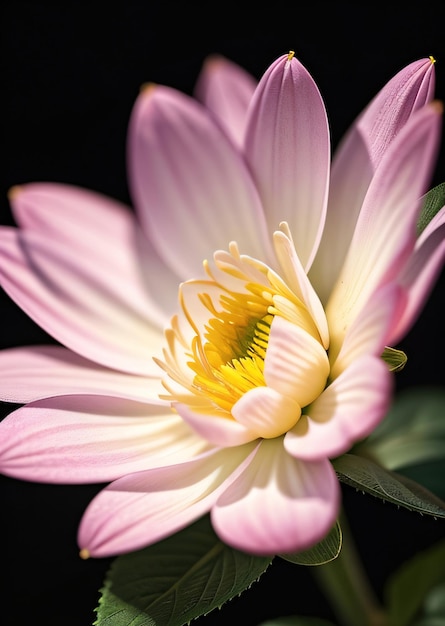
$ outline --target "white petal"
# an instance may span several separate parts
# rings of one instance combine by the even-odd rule
[[[436,156],[441,124],[441,108],[432,104],[424,107],[414,114],[392,142],[382,158],[370,185],[363,204],[348,254],[337,283],[326,307],[326,311],[332,339],[340,344],[346,330],[376,288],[393,280],[402,269],[413,249],[415,242],[415,227],[421,203],[421,198],[429,181]]]
[[[253,448],[252,444],[237,448],[213,452],[190,462],[129,475],[113,483],[99,493],[86,509],[79,528],[78,541],[83,551],[92,556],[97,557],[109,556],[132,551],[154,543],[183,528],[204,514],[207,513],[227,484],[234,480],[246,463]]]
[[[303,329],[279,316],[274,316],[271,326],[268,346],[264,363],[264,377],[267,384],[280,393],[294,399],[300,407],[304,407],[315,399],[324,389],[329,372],[329,362],[326,352],[319,342]]]
[[[290,237],[283,232],[279,231],[274,233],[274,240],[276,253],[288,285],[306,306],[316,324],[322,342],[326,350],[329,346],[329,332],[325,313],[322,304],[309,279],[300,261]],[[282,227],[287,228],[287,224],[282,224]]]
[[[225,543],[245,552],[256,554],[271,555],[301,551],[311,547],[326,535],[335,522],[338,512],[340,493],[339,484],[331,464],[326,460],[311,463],[301,462],[287,454],[280,438],[262,442],[255,456],[239,477],[221,495],[211,512],[212,523],[217,533]]]
[[[81,394],[106,395],[165,405],[163,401],[159,400],[159,394],[165,393],[160,381],[160,376],[153,378],[124,373],[103,367],[59,346],[41,346],[19,347],[0,351],[0,400],[22,404],[51,396]]]
[[[422,310],[443,268],[445,257],[445,223],[434,229],[425,229],[417,243],[414,251],[400,277],[400,282],[407,292],[407,304],[399,319],[399,322],[390,339],[391,344],[396,344],[403,338],[412,327]],[[445,212],[443,208],[441,217],[443,221]]]
[[[236,64],[220,55],[212,55],[205,60],[194,89],[194,95],[199,100],[214,114],[221,126],[238,147],[242,146],[244,137],[248,108],[257,84],[253,76]]]
[[[191,428],[196,431],[199,435],[211,443],[221,447],[226,447],[237,446],[249,442],[258,437],[256,431],[248,424],[243,424],[242,420],[236,421],[230,416],[221,411],[214,409],[208,404],[202,407],[192,406],[175,402],[174,407]]]
[[[247,392],[236,402],[232,408],[232,415],[239,423],[244,425],[249,431],[256,434],[256,437],[271,438],[277,437],[292,428],[299,418],[301,413],[301,408],[293,399],[280,393],[269,387],[255,387]]]
[[[196,435],[178,415],[172,414],[170,407],[164,407],[104,396],[84,396],[78,395],[49,398],[31,403],[9,414],[0,424],[0,470],[5,474],[27,480],[55,483],[95,483],[113,480],[129,473],[160,466],[178,463],[196,456],[210,447],[204,440]]]
[[[100,265],[117,286],[124,284],[128,297],[133,296],[133,306],[137,306],[151,322],[162,327],[176,306],[177,290],[179,280],[161,261],[140,228],[131,209],[112,199],[95,192],[75,186],[57,183],[42,183],[38,182],[14,187],[9,195],[14,217],[21,228],[38,232],[41,236],[66,247],[76,259],[90,265]]]
[[[353,362],[365,354],[380,356],[386,345],[392,344],[391,337],[405,305],[406,299],[405,291],[399,286],[395,284],[390,284],[378,290],[371,297],[368,303],[363,309],[361,313],[352,323],[347,331],[339,353],[331,367],[331,379],[335,378]]]
[[[10,297],[39,325],[61,343],[87,358],[109,367],[142,375],[159,375],[159,370],[152,360],[153,354],[160,353],[163,337],[159,328],[150,324],[144,313],[143,302],[150,306],[136,283],[131,282],[130,276],[126,275],[124,280],[109,273],[109,268],[102,263],[95,263],[87,258],[74,256],[69,248],[38,233],[3,227],[0,231],[0,276],[3,287]],[[108,250],[111,257],[114,251]]]
[[[297,458],[312,461],[328,457],[333,458],[348,451],[353,444],[368,435],[386,415],[391,399],[393,379],[386,365],[379,357],[365,356],[356,361],[338,377],[306,411],[294,428],[285,435],[284,443],[286,450]]]
[[[270,66],[259,83],[251,103],[245,141],[245,153],[264,206],[270,230],[275,231],[282,220],[288,222],[299,257],[306,270],[310,267],[321,237],[325,218],[328,191],[330,160],[330,137],[325,107],[318,89],[309,73],[295,57],[289,59],[288,55],[283,55]]]
[[[270,243],[259,197],[241,155],[205,109],[190,97],[168,87],[151,86],[139,95],[130,120],[128,155],[130,188],[141,222],[161,257],[183,279],[199,278],[202,274],[202,263],[218,249],[225,249],[232,240],[237,240],[243,252],[257,256],[271,256]]]
[[[333,156],[327,217],[322,239],[309,275],[324,304],[334,285],[348,250],[363,200],[375,170],[388,147],[412,114],[432,99],[434,95],[435,77],[434,64],[428,57],[407,65],[389,81],[385,85],[350,127],[340,143]]]

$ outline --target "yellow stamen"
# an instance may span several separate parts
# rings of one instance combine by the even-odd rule
[[[84,548],[80,550],[79,555],[81,559],[86,560],[91,557],[89,550],[85,548]]]
[[[208,294],[201,294],[200,299],[212,315],[205,327],[204,344],[197,334],[192,343],[189,366],[195,374],[193,385],[194,389],[204,394],[218,406],[229,411],[234,403],[251,388],[264,385],[263,367],[270,327],[273,317],[268,311],[270,302],[257,293],[245,293],[223,292],[219,298],[220,311]]]
[[[293,58],[295,54],[295,53],[292,49],[290,52],[289,50],[288,57],[288,61],[291,61]]]
[[[432,64],[436,63],[436,59],[432,56],[430,54],[429,58]]]
[[[282,318],[308,334],[308,347],[313,348],[310,337],[319,342],[319,332],[306,305],[278,274],[265,264],[249,256],[240,255],[236,242],[230,242],[229,252],[219,251],[214,256],[215,267],[204,261],[204,269],[209,278],[189,281],[180,286],[179,299],[183,314],[182,318],[175,317],[165,334],[167,346],[163,352],[163,362],[154,359],[166,373],[168,377],[162,382],[167,394],[160,396],[164,400],[186,404],[194,410],[210,414],[216,413],[229,419],[234,419],[232,413],[234,406],[244,395],[257,388],[269,386],[265,378],[265,362],[271,331],[275,318]],[[304,401],[308,394],[301,391],[296,380],[295,389]],[[315,381],[325,383],[326,378],[314,371]],[[281,417],[277,416],[279,432],[286,430]],[[293,384],[293,377],[289,376],[288,386]],[[277,319],[278,328],[283,328],[282,322]]]

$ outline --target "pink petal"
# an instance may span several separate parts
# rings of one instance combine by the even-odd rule
[[[292,397],[286,396],[269,387],[255,387],[244,394],[234,405],[232,409],[232,414],[237,421],[244,426],[257,437],[273,438],[281,435],[292,427],[301,415],[301,408]]]
[[[406,292],[399,285],[391,283],[378,290],[372,294],[367,305],[363,307],[361,314],[353,321],[346,334],[337,357],[335,358],[337,347],[334,342],[329,353],[332,361],[331,372],[331,379],[335,378],[355,361],[367,353],[379,357],[387,345],[393,345],[392,338],[394,329],[398,322],[406,302]]]
[[[412,115],[433,99],[435,86],[435,65],[431,58],[422,58],[406,66],[393,77],[371,101],[357,119],[345,136],[342,145],[335,156],[335,160],[341,160],[344,153],[349,153],[349,158],[353,156],[349,150],[360,151],[360,141],[366,145],[366,151],[375,171],[388,147]],[[339,177],[343,178],[342,174],[338,173]]]
[[[216,532],[224,542],[239,550],[260,555],[274,555],[278,553],[295,552],[307,549],[323,538],[334,524],[338,513],[340,494],[339,484],[331,464],[326,460],[315,462],[301,462],[287,454],[283,448],[282,438],[264,440],[250,463],[239,476],[218,499],[211,511],[211,520]]]
[[[316,324],[322,342],[326,350],[329,346],[329,332],[325,313],[322,304],[307,275],[295,250],[293,243],[287,235],[283,232],[277,230],[274,235],[275,250],[287,283],[292,290],[297,296],[306,306]]]
[[[130,293],[134,292],[134,301],[140,300],[139,308],[152,323],[163,326],[177,305],[178,277],[170,272],[160,259],[140,229],[130,208],[98,193],[70,185],[51,183],[31,183],[11,189],[10,200],[15,219],[22,228],[35,231],[51,240],[67,246],[75,256],[86,259],[91,264],[102,263],[117,285],[125,285]],[[158,289],[161,283],[164,289]]]
[[[390,339],[391,344],[396,344],[409,332],[422,310],[442,270],[445,258],[445,222],[439,226],[422,233],[423,237],[416,247],[414,252],[400,277],[400,283],[407,291],[407,303],[399,322]],[[445,216],[445,206],[436,217],[441,217],[442,222]]]
[[[435,103],[426,106],[413,115],[387,149],[372,180],[365,198],[346,260],[335,288],[326,307],[326,311],[332,337],[340,343],[346,329],[357,315],[370,295],[377,287],[393,280],[402,269],[412,251],[415,241],[415,227],[421,202],[421,198],[427,187],[435,161],[440,137],[442,106]]]
[[[242,470],[254,447],[250,444],[239,448],[213,452],[191,461],[173,466],[159,468],[126,476],[115,482],[99,493],[86,509],[79,528],[78,541],[83,553],[95,557],[110,556],[139,549],[162,539],[188,525],[209,511],[219,495]]]
[[[4,227],[0,231],[0,278],[3,287],[10,297],[39,325],[61,343],[89,359],[113,368],[142,375],[159,375],[159,369],[152,360],[153,353],[160,352],[164,337],[159,329],[150,325],[144,311],[144,303],[150,310],[150,302],[141,291],[136,271],[135,276],[113,272],[113,260],[114,250],[110,249],[108,257],[78,255],[70,248],[39,233]]]
[[[79,395],[49,398],[31,403],[9,414],[0,424],[0,471],[7,475],[26,480],[55,483],[93,483],[113,480],[129,473],[144,470],[151,467],[179,463],[194,457],[209,448],[205,441],[195,435],[178,415],[172,414],[170,407],[164,407],[104,396],[83,396]]]
[[[175,403],[174,407],[184,420],[188,423],[190,427],[202,437],[213,444],[218,446],[225,447],[237,446],[256,439],[258,434],[248,426],[236,421],[230,416],[219,410],[214,409],[210,406],[198,407],[192,407],[189,405],[179,403]]]
[[[166,393],[160,382],[160,377],[152,378],[119,372],[103,367],[59,346],[34,346],[30,347],[19,347],[0,351],[0,400],[22,404],[51,396],[78,394],[106,395],[165,405],[163,401],[159,400],[159,394]]]
[[[303,329],[279,316],[275,316],[271,325],[268,346],[264,363],[264,377],[267,385],[282,394],[294,399],[301,408],[314,400],[324,389],[329,373],[329,362],[326,352],[321,344]]]
[[[238,65],[219,55],[211,55],[204,63],[195,86],[194,95],[200,101],[211,111],[222,128],[237,146],[241,147],[243,142],[247,116],[247,110],[257,84],[256,79]]]
[[[286,450],[298,459],[313,461],[327,457],[333,458],[348,451],[352,444],[368,435],[384,417],[390,405],[393,379],[385,363],[379,357],[364,356],[351,364],[323,393],[315,402],[310,405],[294,428],[285,435],[284,444]]]
[[[290,61],[287,55],[283,55],[272,64],[261,80],[255,93],[250,110],[245,143],[246,157],[262,199],[270,230],[275,231],[282,220],[288,222],[299,258],[307,271],[311,264],[320,240],[325,219],[330,161],[330,144],[329,131],[325,107],[317,87],[308,72],[294,56]]]
[[[202,275],[202,261],[211,257],[218,248],[226,249],[231,240],[236,240],[243,252],[263,257],[270,249],[265,222],[257,192],[240,154],[202,106],[190,97],[167,87],[151,86],[141,93],[137,100],[130,119],[128,153],[130,190],[142,223],[159,254],[176,273],[185,279],[196,278]]]
[[[347,132],[335,153],[332,164],[331,185],[325,229],[317,255],[310,275],[322,300],[326,302],[345,257],[353,234],[358,215],[372,177],[378,165],[389,146],[411,115],[431,100],[433,96],[435,83],[434,63],[429,59],[421,59],[410,64],[394,76],[373,99]]]

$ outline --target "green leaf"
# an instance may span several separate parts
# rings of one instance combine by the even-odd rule
[[[387,363],[389,371],[395,372],[399,372],[405,367],[407,360],[407,355],[403,351],[390,347],[385,347],[385,348],[381,356],[382,359]]]
[[[301,616],[285,616],[287,617],[278,618],[261,622],[258,626],[336,626],[331,622],[323,619],[311,617]]]
[[[390,626],[405,626],[411,623],[416,616],[428,618],[437,617],[444,607],[443,596],[443,584],[445,584],[445,540],[444,540],[417,554],[392,575],[388,581],[384,591]],[[435,594],[428,598],[428,592],[435,591],[435,587],[442,582],[438,590],[438,595],[435,599]],[[440,608],[440,596],[443,600]]]
[[[97,618],[94,626],[182,626],[191,620],[211,611],[245,590],[262,575],[272,561],[272,557],[255,557],[229,548],[218,539],[211,526],[209,516],[205,517],[180,532],[145,549],[118,557],[113,563],[107,575],[99,605],[96,610]]]
[[[445,482],[444,478],[445,474],[445,459],[441,459],[425,463],[402,467],[398,472],[422,485],[437,496],[443,500],[445,500]]]
[[[445,182],[438,185],[427,192],[424,197],[424,200],[420,215],[417,224],[417,235],[419,236],[432,219],[445,204]]]
[[[351,454],[346,454],[332,461],[334,468],[340,481],[384,500],[405,508],[435,517],[445,518],[445,502],[419,484],[404,476],[385,469],[365,458]]]
[[[422,610],[423,616],[421,621],[416,621],[415,626],[423,626],[428,623],[433,623],[441,618],[441,626],[443,626],[445,618],[445,576],[442,576],[442,580],[438,584],[433,586],[428,592],[423,603]]]
[[[365,441],[354,448],[354,453],[371,458],[387,469],[394,470],[427,462],[445,459],[445,391],[442,387],[427,386],[408,389],[399,393],[386,417]]]
[[[325,538],[309,550],[291,554],[281,554],[277,555],[285,560],[295,564],[307,566],[315,566],[322,565],[336,559],[340,552],[342,543],[342,534],[340,524],[337,522]]]

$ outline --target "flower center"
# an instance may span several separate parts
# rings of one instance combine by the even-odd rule
[[[228,252],[218,251],[214,256],[214,266],[203,263],[209,279],[186,281],[179,289],[180,313],[172,319],[171,327],[165,333],[167,343],[163,361],[156,360],[166,373],[163,384],[168,393],[161,398],[169,401],[185,420],[212,442],[226,441],[241,432],[243,441],[258,437],[271,438],[282,435],[294,426],[301,416],[302,409],[314,401],[325,388],[329,374],[329,359],[319,329],[322,325],[316,321],[309,306],[293,275],[288,271],[289,285],[281,276],[259,260],[239,254],[237,246],[233,242]],[[238,422],[241,428],[223,425],[220,419]],[[213,415],[217,420],[212,428],[208,421]]]
[[[269,304],[264,298],[251,294],[229,293],[221,295],[219,302],[222,308],[217,312],[210,299],[202,298],[206,306],[213,315],[205,326],[204,339],[203,343],[197,338],[192,360],[188,364],[194,373],[193,387],[223,409],[229,410],[240,397],[250,389],[264,385],[264,363],[273,315],[268,312]]]

